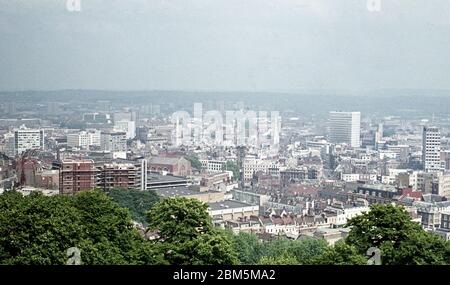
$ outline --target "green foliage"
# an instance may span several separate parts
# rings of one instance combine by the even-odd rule
[[[294,257],[295,256],[300,264],[306,265],[310,265],[315,264],[315,260],[317,256],[321,255],[328,247],[327,243],[324,239],[312,238],[304,238],[306,239],[296,240],[292,241],[292,244],[290,248],[290,251]]]
[[[77,210],[71,206],[71,202],[68,197],[58,196],[50,199],[41,195],[32,194],[28,197],[23,197],[19,192],[7,192],[0,196],[0,264],[34,264],[41,265],[62,264],[66,262],[65,250],[75,245],[82,237],[83,228],[81,224],[82,220]]]
[[[157,264],[164,263],[162,256],[158,251],[142,238],[136,230],[132,228],[130,216],[127,210],[120,207],[102,192],[97,191],[79,193],[73,196],[60,196],[46,197],[36,193],[26,197],[16,192],[10,192],[0,195],[0,255],[0,264],[19,264],[52,265],[65,264],[67,260],[66,252],[69,247],[78,247],[81,251],[82,264]]]
[[[243,232],[233,236],[233,245],[241,264],[251,265],[252,264],[258,264],[263,259],[265,263],[276,260],[281,257],[295,258],[295,264],[314,264],[316,257],[324,252],[327,248],[326,240],[313,238],[308,238],[297,240],[290,240],[286,238],[278,238],[272,241],[261,242],[256,235]]]
[[[234,250],[236,251],[238,257],[241,264],[250,265],[257,264],[260,259],[263,255],[264,247],[255,234],[241,232],[241,233],[232,236]]]
[[[298,264],[314,264],[314,259],[325,251],[327,247],[326,241],[322,239],[311,238],[307,238],[298,240],[290,240],[286,238],[279,238],[273,241],[264,243],[264,255],[270,257],[275,257],[282,256],[287,254],[296,258]]]
[[[418,223],[413,222],[408,214],[402,206],[384,205],[372,205],[369,212],[351,219],[348,223],[351,230],[346,240],[346,243],[355,247],[360,254],[365,254],[368,248],[373,247],[378,247],[381,251],[381,255],[382,263],[386,265],[393,264],[406,265],[413,264],[450,264],[450,247],[449,243],[430,233],[424,231]]]
[[[233,171],[233,178],[235,179],[239,179],[240,175],[240,170],[238,166],[232,161],[227,161],[225,165],[223,170]]]
[[[149,221],[149,229],[157,231],[159,236],[157,242],[163,250],[166,259],[170,264],[183,265],[187,265],[191,264],[202,265],[236,264],[238,261],[229,237],[222,232],[214,229],[211,219],[207,211],[207,205],[195,199],[181,198],[166,199],[154,206],[148,213]]]
[[[191,166],[196,169],[199,170],[203,169],[202,168],[202,165],[198,158],[195,154],[192,154],[185,157],[185,158],[191,162]]]
[[[334,246],[328,248],[320,255],[314,260],[314,264],[321,265],[363,265],[367,264],[368,259],[366,256],[359,254],[355,247],[351,245],[346,244],[343,240],[336,242]]]
[[[146,225],[147,216],[147,212],[153,207],[153,205],[159,201],[159,196],[153,191],[142,191],[134,189],[122,189],[116,188],[109,191],[108,194],[111,198],[121,206],[128,209],[131,213],[132,219],[145,225]]]
[[[348,223],[350,230],[348,237],[330,247],[323,239],[307,238],[293,241],[282,237],[263,243],[255,234],[241,233],[235,235],[229,231],[214,228],[206,204],[194,199],[180,198],[166,199],[155,204],[154,193],[116,189],[108,196],[99,190],[79,193],[73,196],[59,196],[48,197],[38,194],[32,194],[25,197],[15,191],[7,192],[0,196],[0,264],[59,265],[67,262],[66,250],[71,247],[78,247],[81,251],[82,264],[130,264],[143,265],[154,264],[199,265],[255,264],[270,265],[363,265],[367,263],[366,251],[371,247],[378,247],[381,251],[382,265],[393,265],[450,264],[450,243],[423,230],[420,225],[412,221],[403,207],[388,205],[372,205],[371,211],[351,219]],[[158,232],[159,239],[153,241],[147,241],[132,227],[129,209],[136,215],[141,215],[146,208],[151,208],[147,213],[149,229]],[[120,204],[128,208],[121,208]]]
[[[297,258],[290,254],[286,253],[283,254],[275,257],[271,256],[264,256],[259,260],[258,265],[298,265],[298,261]]]

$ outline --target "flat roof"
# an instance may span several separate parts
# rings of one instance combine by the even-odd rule
[[[174,187],[168,187],[155,189],[152,191],[154,191],[159,195],[163,197],[175,197],[180,196],[203,195],[211,193],[218,193],[217,191],[199,192],[201,191],[192,190],[187,186],[176,186]]]
[[[209,210],[213,210],[213,211],[217,210],[230,209],[234,208],[251,207],[256,206],[254,205],[253,205],[238,201],[234,200],[226,200],[224,201],[212,203],[208,203]]]
[[[168,175],[164,175],[157,173],[155,173],[151,172],[147,174],[147,182],[153,183],[152,182],[156,183],[161,182],[171,182],[175,181],[177,182],[182,181],[186,181],[187,179],[187,178],[179,176]]]

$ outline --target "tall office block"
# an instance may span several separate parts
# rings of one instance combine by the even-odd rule
[[[18,129],[14,131],[15,153],[19,155],[28,150],[35,149],[39,149],[44,150],[44,131],[37,129],[29,129],[23,126]]]
[[[361,143],[360,135],[361,131],[361,112],[341,112],[333,111],[329,113],[328,130],[328,140],[333,143],[345,143],[352,147],[360,147]]]
[[[439,129],[436,127],[423,127],[422,150],[422,157],[423,169],[427,172],[433,172],[442,170],[440,154],[441,146],[441,137]]]

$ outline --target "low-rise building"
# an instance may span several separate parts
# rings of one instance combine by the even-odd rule
[[[245,203],[233,200],[226,200],[224,201],[216,202],[212,203],[208,203],[208,212],[213,219],[227,221],[232,220],[236,221],[243,218],[249,218],[252,216],[259,216],[259,206]]]

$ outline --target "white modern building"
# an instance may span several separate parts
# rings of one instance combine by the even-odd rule
[[[136,126],[135,121],[123,120],[119,120],[121,121],[115,121],[114,130],[120,132],[125,132],[126,134],[126,138],[129,139],[134,139],[136,136]]]
[[[15,150],[15,137],[14,133],[7,133],[4,135],[4,139],[5,143],[3,148],[3,152],[8,156],[10,157],[14,157],[16,153]]]
[[[202,165],[202,168],[209,172],[221,172],[225,170],[226,162],[225,160],[221,160],[205,159],[201,159],[200,161]]]
[[[102,132],[101,135],[101,149],[105,151],[118,152],[126,152],[127,150],[127,144],[126,133],[124,132]]]
[[[332,143],[344,143],[352,147],[360,147],[361,143],[360,135],[361,131],[361,112],[342,112],[332,111],[329,113],[328,130],[328,140]]]
[[[67,146],[70,147],[74,148],[74,147],[82,149],[89,149],[90,146],[100,146],[101,144],[101,132],[97,130],[91,130],[87,131],[81,131],[76,133],[70,134],[67,135]]]
[[[440,157],[441,147],[441,137],[439,129],[435,127],[423,127],[422,150],[422,157],[423,169],[427,172],[434,172],[442,170],[442,166]]]
[[[28,150],[35,149],[39,149],[44,150],[44,130],[36,129],[29,129],[22,125],[20,128],[14,131],[14,148],[15,154],[19,154],[19,155]]]
[[[244,180],[248,181],[252,179],[254,174],[258,172],[269,173],[271,169],[275,170],[279,168],[279,166],[275,161],[268,159],[268,160],[256,158],[246,158],[243,163]]]

